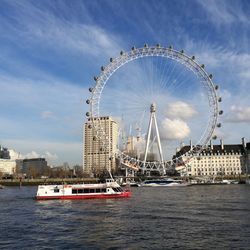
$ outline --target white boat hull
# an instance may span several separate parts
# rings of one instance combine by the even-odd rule
[[[189,186],[192,184],[187,182],[186,182],[182,180],[178,180],[168,179],[166,180],[152,180],[146,181],[141,184],[141,186],[146,187],[182,187]]]

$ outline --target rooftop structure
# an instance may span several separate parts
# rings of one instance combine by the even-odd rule
[[[0,159],[10,159],[10,154],[8,148],[2,147],[0,144]]]

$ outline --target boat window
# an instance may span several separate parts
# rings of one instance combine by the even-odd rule
[[[54,189],[54,193],[59,193],[59,189],[57,187],[55,188]]]
[[[112,189],[116,192],[123,192],[123,190],[119,187],[115,188],[114,186]]]
[[[78,189],[78,193],[83,193],[84,190],[82,189]]]
[[[77,189],[72,189],[72,194],[77,194]]]
[[[95,193],[95,189],[89,189],[90,194],[91,193]]]
[[[100,193],[101,191],[101,189],[96,189],[96,193]]]
[[[89,189],[84,189],[84,193],[89,193]]]
[[[106,192],[106,188],[104,188],[100,190],[102,191],[100,192]]]

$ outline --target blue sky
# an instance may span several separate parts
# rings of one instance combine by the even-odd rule
[[[129,50],[132,46],[141,47],[146,42],[151,45],[159,43],[164,46],[173,45],[177,50],[184,49],[187,54],[196,56],[198,61],[205,64],[208,72],[213,74],[214,80],[220,87],[220,94],[223,98],[222,108],[225,112],[222,119],[223,127],[217,134],[228,143],[239,143],[243,136],[249,141],[250,103],[249,99],[250,87],[249,81],[250,77],[250,1],[183,0],[173,1],[128,0],[124,1],[119,0],[51,1],[28,1],[2,0],[0,11],[0,143],[19,152],[23,155],[46,156],[52,164],[59,164],[66,161],[71,164],[82,163],[82,125],[85,120],[85,114],[88,108],[85,102],[89,95],[88,88],[94,85],[93,76],[100,72],[100,66],[108,63],[109,57],[116,57],[121,50]]]

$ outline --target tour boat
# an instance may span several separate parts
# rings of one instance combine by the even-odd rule
[[[125,198],[131,196],[131,190],[123,190],[118,183],[117,183],[112,179],[106,179],[106,183],[90,184],[77,184],[51,185],[39,185],[38,188],[36,198],[37,200],[60,199],[90,199],[97,198],[95,199],[112,198]]]
[[[147,180],[142,183],[141,186],[146,187],[173,187],[190,186],[191,184],[185,181],[181,180],[176,180],[172,179],[168,178],[170,179],[163,179],[151,180]]]

